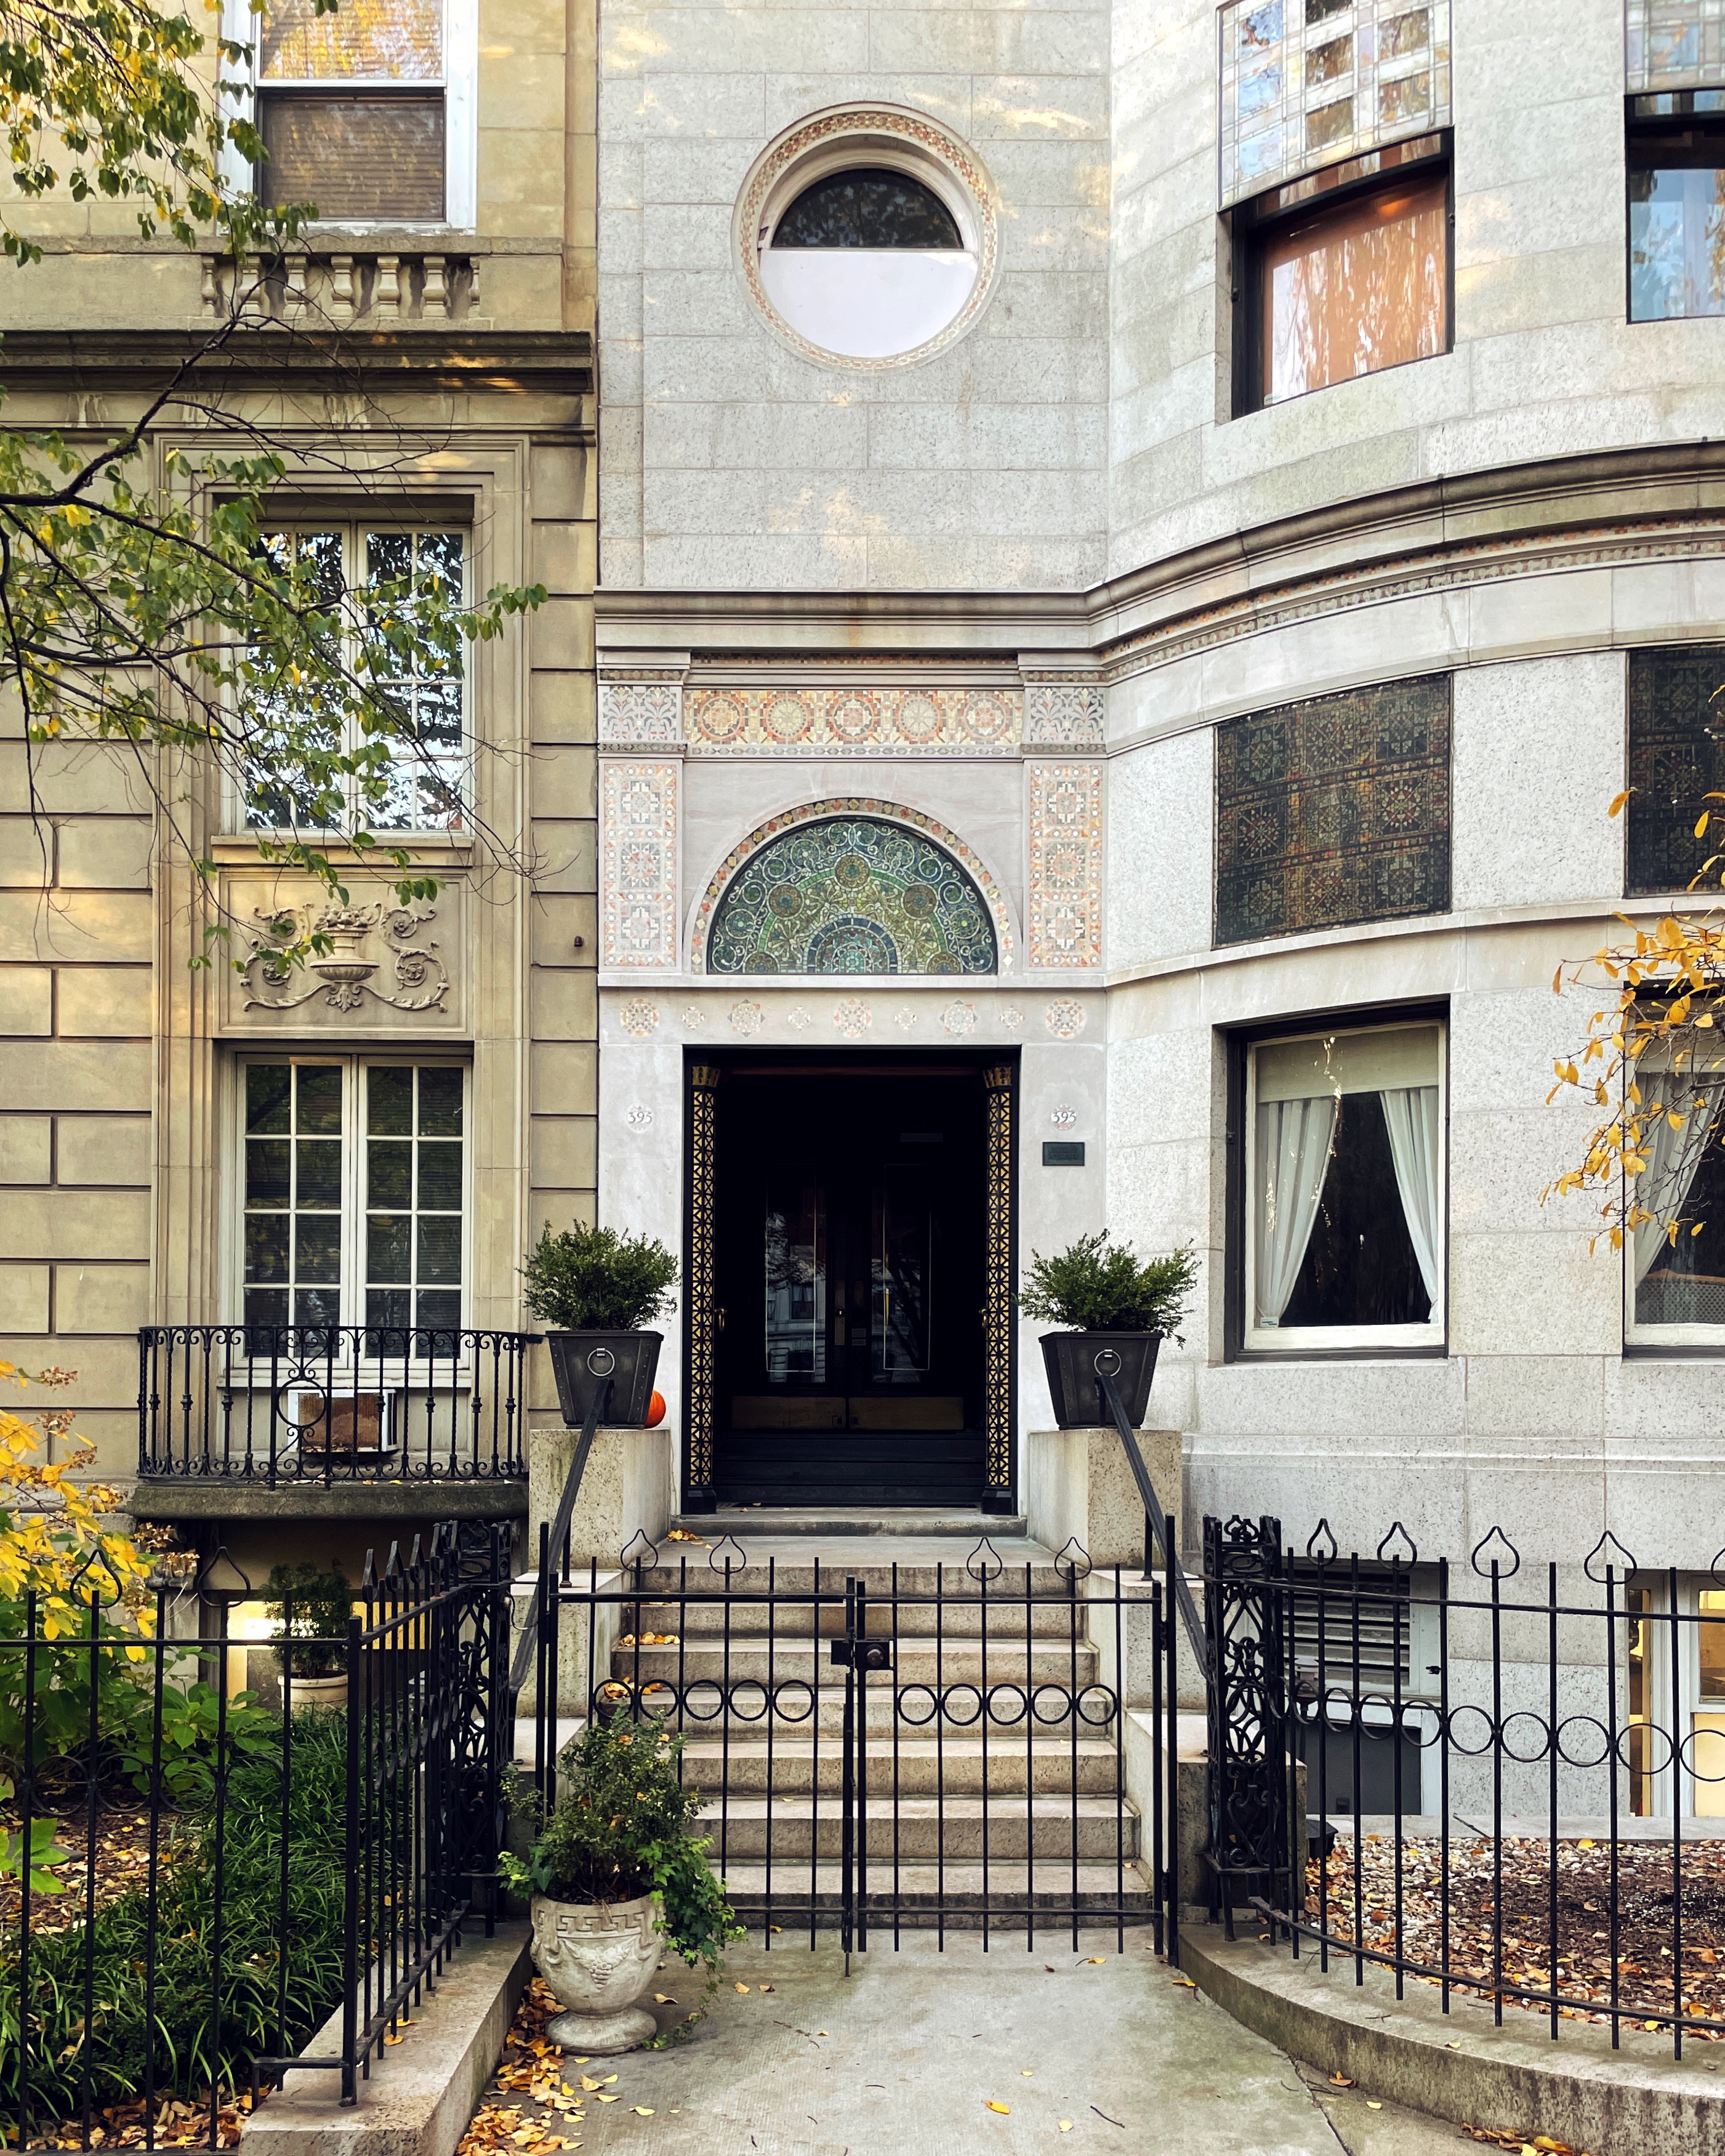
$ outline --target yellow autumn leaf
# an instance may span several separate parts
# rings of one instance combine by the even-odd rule
[[[1010,2107],[996,2100],[985,2100],[985,2107],[996,2113],[1003,2115],[1010,2115]]]
[[[1058,2122],[1058,2130],[1064,2133],[1074,2130],[1074,2122],[1069,2119],[1062,2119]]]

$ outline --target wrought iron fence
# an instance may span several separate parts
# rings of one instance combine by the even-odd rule
[[[532,1684],[533,1774],[548,1807],[555,1801],[559,1738],[589,1717],[660,1718],[685,1738],[679,1773],[702,1794],[700,1825],[740,1919],[769,1946],[836,1928],[847,1953],[915,1930],[978,1929],[988,1941],[1019,1935],[1028,1948],[1064,1931],[1153,1924],[1158,1947],[1175,1950],[1176,1634],[1159,1580],[1096,1568],[1071,1543],[1055,1560],[1008,1565],[985,1538],[963,1562],[840,1565],[773,1557],[754,1563],[733,1539],[670,1560],[639,1537],[614,1568],[569,1564],[543,1527],[534,1579],[516,1584],[528,1649],[516,1666]]]
[[[350,1326],[152,1326],[140,1331],[139,1474],[147,1477],[241,1478],[274,1486],[352,1481],[522,1479],[526,1472],[523,1424],[526,1349],[540,1336],[505,1331]]]
[[[1457,1994],[1538,2013],[1554,2038],[1574,2020],[1668,2035],[1679,2058],[1686,2037],[1725,2039],[1725,1552],[1705,1576],[1645,1570],[1608,1534],[1573,1565],[1528,1565],[1500,1529],[1481,1538],[1465,1564],[1426,1561],[1399,1522],[1369,1556],[1342,1555],[1324,1525],[1301,1552],[1284,1545],[1276,1520],[1205,1522],[1204,1608],[1216,1657],[1209,1718],[1213,1911],[1251,1906],[1292,1948],[1351,1961],[1358,1983],[1369,1964],[1437,1989],[1446,2012]]]
[[[501,1814],[509,1551],[500,1527],[439,1528],[428,1548],[365,1570],[345,1632],[280,1640],[281,1701],[275,1709],[228,1689],[234,1607],[253,1591],[213,1565],[192,1592],[167,1582],[130,1609],[96,1561],[62,1607],[25,1595],[21,1626],[0,1642],[0,2142],[59,2146],[232,2141],[243,2091],[295,2068],[335,2072],[346,2102],[393,2021],[437,1977],[466,1925],[492,1923]],[[301,2049],[326,2023],[338,2035],[315,2056]],[[290,1631],[310,1624],[287,1598],[280,1613]]]

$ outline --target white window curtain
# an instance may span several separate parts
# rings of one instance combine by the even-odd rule
[[[1337,1098],[1328,1095],[1320,1097],[1288,1098],[1260,1103],[1258,1112],[1254,1265],[1255,1322],[1260,1327],[1276,1327],[1291,1297],[1308,1246],[1328,1166],[1337,1113]]]
[[[1669,1239],[1664,1223],[1681,1214],[1725,1096],[1725,1074],[1639,1071],[1636,1075],[1645,1104],[1653,1112],[1643,1134],[1647,1167],[1635,1181],[1634,1200],[1651,1209],[1659,1218],[1640,1223],[1634,1231],[1634,1281],[1638,1288]],[[1666,1116],[1673,1108],[1686,1117],[1681,1127],[1674,1130]]]
[[[1379,1094],[1389,1135],[1397,1183],[1409,1233],[1425,1289],[1435,1311],[1439,1299],[1439,1259],[1440,1221],[1439,1089],[1432,1086],[1388,1089]]]

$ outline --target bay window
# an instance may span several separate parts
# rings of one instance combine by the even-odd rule
[[[1255,1041],[1246,1049],[1245,1145],[1245,1346],[1248,1351],[1420,1348],[1443,1343],[1446,1191],[1444,1028],[1438,1022],[1339,1029]]]
[[[277,1327],[301,1327],[304,1353],[341,1353],[324,1327],[364,1327],[363,1354],[452,1353],[448,1337],[462,1325],[466,1217],[465,1070],[460,1064],[379,1057],[276,1055],[249,1060],[240,1066],[240,1273],[244,1324],[254,1333],[253,1353],[268,1353],[267,1335]]]

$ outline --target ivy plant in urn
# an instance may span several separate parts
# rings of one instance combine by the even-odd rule
[[[564,2010],[546,2026],[549,2041],[579,2056],[614,2055],[655,2037],[656,2018],[639,2004],[667,1948],[716,1982],[725,1945],[744,1934],[706,1856],[711,1842],[690,1832],[701,1803],[700,1790],[680,1784],[678,1760],[685,1739],[658,1721],[595,1719],[565,1748],[557,1762],[558,1797],[547,1820],[534,1791],[521,1807],[540,1830],[526,1858],[506,1853],[500,1871],[511,1892],[529,1897],[535,1964]]]
[[[545,1327],[565,1424],[581,1426],[600,1383],[608,1378],[613,1390],[602,1417],[614,1426],[644,1427],[648,1423],[663,1334],[644,1328],[670,1308],[678,1266],[671,1252],[658,1241],[579,1222],[557,1234],[547,1221],[522,1267],[525,1306]]]
[[[1132,1426],[1139,1427],[1146,1412],[1159,1347],[1163,1337],[1173,1337],[1197,1278],[1199,1263],[1189,1245],[1164,1257],[1140,1260],[1127,1244],[1113,1242],[1106,1229],[1080,1239],[1047,1259],[1034,1252],[1017,1301],[1027,1317],[1065,1328],[1040,1336],[1056,1424],[1062,1429],[1107,1426],[1113,1421],[1098,1380],[1104,1372],[1112,1378]]]

